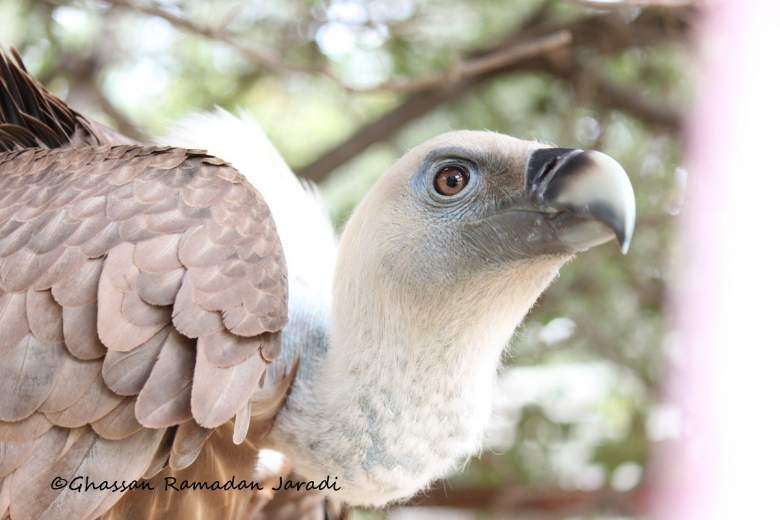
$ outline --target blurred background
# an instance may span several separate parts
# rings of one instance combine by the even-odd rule
[[[687,1],[453,0],[148,1],[144,0],[65,1],[0,0],[0,46],[18,48],[32,74],[76,109],[137,139],[152,140],[178,119],[218,105],[233,111],[245,110],[258,120],[295,171],[319,185],[338,229],[376,178],[409,147],[444,131],[461,128],[486,129],[570,147],[597,148],[615,157],[629,172],[637,194],[639,215],[635,238],[627,258],[612,243],[587,253],[566,267],[514,336],[500,380],[499,400],[485,451],[460,473],[401,508],[353,513],[354,518],[420,519],[425,518],[640,518],[654,479],[653,454],[685,432],[679,411],[664,398],[664,372],[679,359],[679,346],[665,312],[675,226],[688,176],[681,164],[683,119],[691,100],[695,66],[690,43],[699,13]]]

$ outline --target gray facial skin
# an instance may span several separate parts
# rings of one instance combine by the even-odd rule
[[[430,272],[461,272],[465,277],[478,269],[485,269],[512,261],[550,255],[567,257],[616,237],[622,251],[626,253],[633,233],[635,218],[635,200],[629,179],[622,167],[610,157],[600,152],[561,148],[539,148],[530,153],[525,164],[516,164],[512,157],[455,147],[445,147],[432,150],[422,163],[422,167],[411,180],[411,187],[416,196],[417,211],[426,214],[429,221],[427,243],[439,246],[442,255],[433,255],[432,262],[441,259],[449,265],[439,265]],[[450,197],[435,191],[433,179],[437,172],[448,166],[463,169],[468,173],[469,182],[461,192]]]

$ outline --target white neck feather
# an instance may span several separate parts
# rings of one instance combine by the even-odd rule
[[[291,455],[297,471],[311,480],[337,475],[342,489],[335,496],[355,504],[379,505],[408,496],[447,473],[479,449],[492,406],[492,396],[502,351],[517,325],[557,271],[560,259],[519,264],[513,273],[506,272],[435,291],[421,291],[393,280],[343,265],[337,270],[329,347],[325,357],[302,359],[303,377],[295,383],[287,404],[277,419],[273,439],[280,449]]]

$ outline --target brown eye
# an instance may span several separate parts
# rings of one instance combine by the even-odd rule
[[[451,196],[456,194],[463,190],[468,183],[469,179],[469,175],[467,171],[462,168],[455,166],[445,166],[436,173],[434,180],[434,186],[437,192],[446,196]]]

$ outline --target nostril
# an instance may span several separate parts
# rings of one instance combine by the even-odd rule
[[[552,171],[553,171],[560,161],[561,159],[560,155],[553,158],[546,162],[542,168],[542,172],[539,176],[539,180],[543,179]]]
[[[556,167],[560,162],[561,156],[554,156],[545,163],[541,169],[540,173],[537,178],[535,183],[537,186],[542,184],[549,174],[554,171]]]
[[[526,190],[536,192],[542,190],[557,176],[557,172],[562,168],[571,154],[577,152],[578,150],[566,148],[542,148],[534,151],[530,157],[526,169]]]

